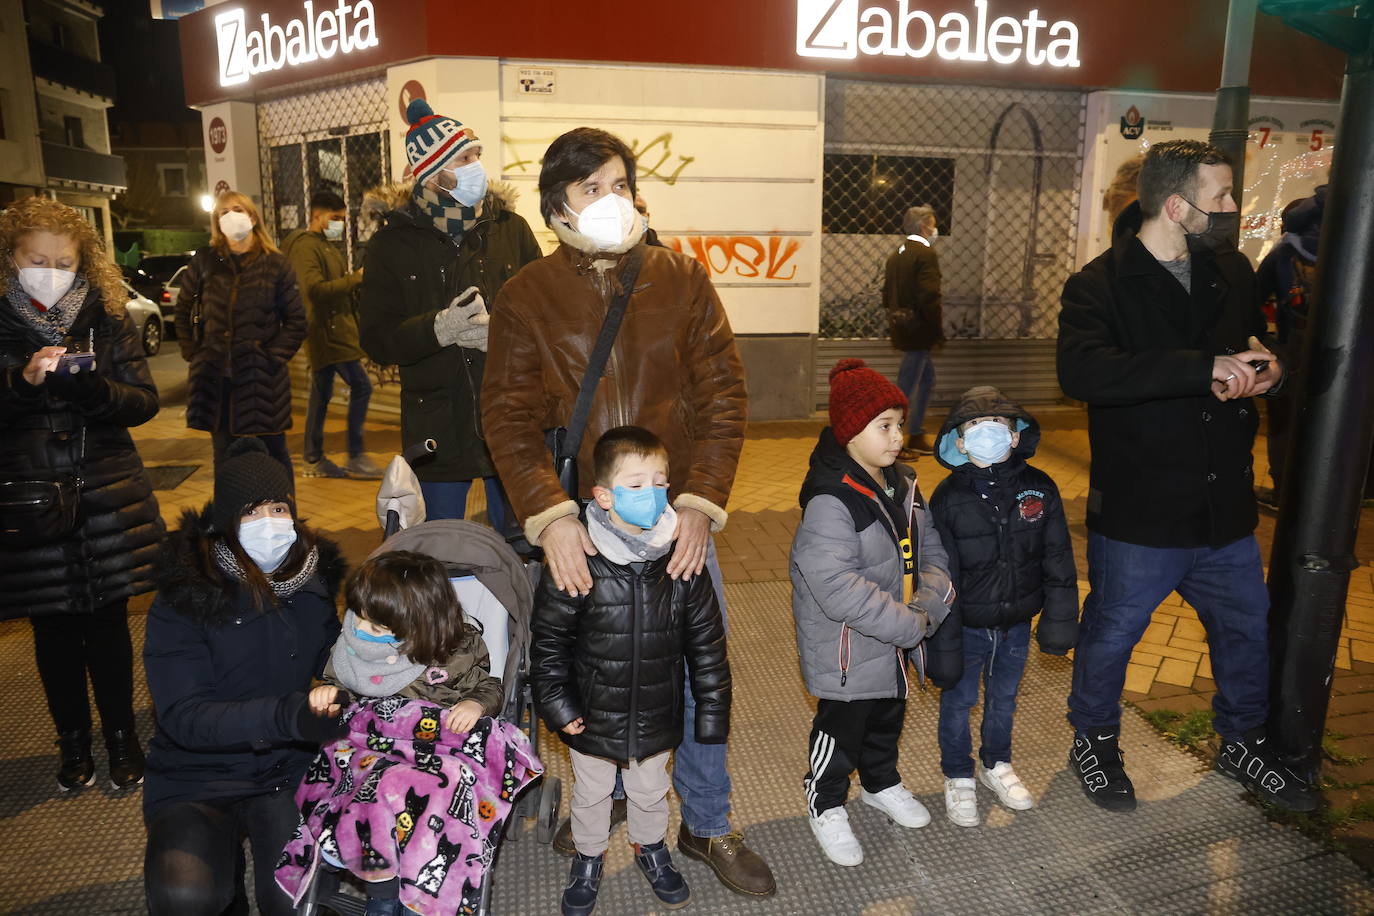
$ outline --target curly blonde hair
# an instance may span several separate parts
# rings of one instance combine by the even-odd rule
[[[79,257],[78,274],[83,276],[99,293],[106,311],[114,317],[122,316],[127,299],[121,273],[108,254],[103,241],[89,221],[73,208],[47,197],[31,196],[15,202],[0,213],[0,277],[7,282],[18,275],[14,252],[23,237],[34,232],[45,231],[72,239],[77,245]]]

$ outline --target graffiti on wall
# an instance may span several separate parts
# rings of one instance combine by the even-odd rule
[[[673,133],[665,132],[645,142],[635,138],[627,141],[637,160],[637,179],[656,178],[671,186],[675,184],[685,169],[695,161],[697,157],[681,154],[673,149]],[[504,167],[504,174],[535,172],[542,165],[544,152],[555,137],[518,139],[504,134],[503,141],[511,157]]]
[[[713,278],[728,279],[790,281],[796,278],[798,265],[794,259],[802,246],[802,240],[777,236],[737,236],[684,236],[666,237],[661,239],[666,247],[690,255],[702,264]]]

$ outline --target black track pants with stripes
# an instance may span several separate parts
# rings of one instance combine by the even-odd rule
[[[810,769],[803,782],[811,817],[819,816],[822,812],[845,803],[848,794],[850,774],[857,768],[863,789],[874,794],[901,782],[897,769],[898,743],[903,726],[906,700],[899,698],[880,699],[852,701],[819,700],[810,738],[809,753]]]

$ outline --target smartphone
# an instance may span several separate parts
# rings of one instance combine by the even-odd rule
[[[52,373],[61,376],[68,376],[77,375],[84,372],[94,372],[96,365],[95,353],[65,353],[58,358],[58,364]]]

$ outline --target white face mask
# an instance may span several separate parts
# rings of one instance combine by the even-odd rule
[[[618,247],[628,238],[640,216],[630,200],[617,194],[608,194],[590,204],[579,213],[569,212],[574,218],[575,230],[596,242],[601,249],[610,249]]]
[[[252,231],[253,225],[251,217],[244,213],[236,211],[227,211],[219,218],[219,225],[225,236],[236,242],[241,242],[247,238]]]
[[[970,456],[987,465],[997,464],[1009,457],[1012,446],[1012,431],[1003,423],[993,420],[978,422],[965,431],[962,437],[965,450]]]
[[[72,271],[53,268],[41,268],[29,267],[19,269],[18,273],[20,285],[31,298],[40,303],[46,308],[50,308],[66,294],[75,282],[76,274]]]
[[[342,238],[344,227],[344,222],[340,220],[329,220],[324,231],[325,238],[331,241],[336,241]]]
[[[279,567],[297,538],[294,519],[288,518],[269,518],[253,519],[240,525],[238,539],[245,552],[259,567],[264,573],[271,573]]]
[[[937,226],[932,228],[928,235],[926,236],[927,240],[932,242],[936,240],[940,234]]]
[[[455,177],[456,185],[447,191],[461,206],[474,207],[485,198],[489,179],[479,159],[449,171]]]

